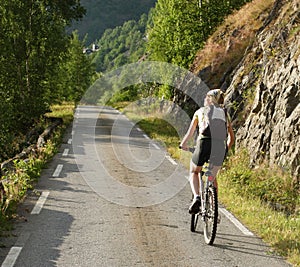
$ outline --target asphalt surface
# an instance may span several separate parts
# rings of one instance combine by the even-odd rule
[[[149,140],[145,134],[128,120],[125,116],[110,108],[81,107],[76,114],[73,128],[68,131],[59,152],[43,172],[34,192],[30,193],[24,203],[20,206],[14,229],[9,236],[1,237],[0,260],[3,266],[33,267],[52,266],[72,267],[115,266],[220,266],[228,267],[263,266],[281,267],[289,266],[283,259],[277,256],[256,236],[237,227],[223,213],[214,245],[210,246],[205,244],[201,227],[194,233],[190,232],[190,217],[188,207],[190,203],[191,193],[185,177],[189,173],[183,167],[169,158],[162,144]],[[37,212],[32,214],[34,207],[38,207]]]

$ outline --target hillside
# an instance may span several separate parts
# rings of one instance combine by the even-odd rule
[[[297,179],[299,186],[300,178],[300,94],[299,86],[300,82],[300,37],[299,33],[300,11],[300,3],[296,0],[290,1],[276,1],[270,14],[256,36],[254,43],[251,45],[234,73],[233,79],[228,91],[228,101],[235,104],[238,100],[242,105],[236,109],[243,117],[243,123],[237,132],[237,147],[246,147],[250,153],[251,162],[253,166],[266,161],[271,165],[278,165],[287,171],[291,171]]]
[[[88,45],[96,40],[100,39],[105,30],[109,28],[114,28],[121,25],[126,21],[131,20],[138,20],[143,13],[147,14],[152,7],[154,7],[156,0],[130,0],[126,1],[118,0],[112,0],[108,1],[104,0],[81,0],[81,4],[85,7],[86,11],[86,16],[79,22],[74,23],[71,28],[71,30],[77,29],[80,37],[82,40],[87,34],[86,44]]]
[[[198,52],[190,70],[199,75],[211,88],[220,87],[227,93],[227,106],[233,119],[237,139],[236,148],[241,149],[246,148],[250,154],[252,166],[265,162],[274,165],[278,165],[291,172],[299,181],[300,171],[300,123],[299,119],[300,111],[300,93],[299,89],[300,79],[300,39],[299,35],[300,5],[298,0],[286,1],[263,1],[255,0],[251,3],[246,5],[241,11],[229,16],[225,22],[210,38],[203,49]],[[194,104],[178,95],[177,101],[185,106]]]

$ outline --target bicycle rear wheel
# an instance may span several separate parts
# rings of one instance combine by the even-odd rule
[[[198,219],[199,215],[197,214],[191,214],[191,223],[190,228],[191,232],[195,232],[196,230]]]
[[[216,188],[215,188],[211,186],[211,187],[208,188],[207,196],[205,206],[206,204],[206,214],[205,212],[203,227],[204,225],[204,237],[206,244],[211,245],[212,245],[215,239],[216,235],[217,228],[218,212],[218,202]]]

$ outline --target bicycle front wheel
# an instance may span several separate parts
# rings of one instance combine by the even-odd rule
[[[209,187],[208,189],[206,201],[205,205],[206,207],[206,211],[204,217],[204,237],[206,244],[211,245],[212,245],[215,239],[216,235],[218,218],[218,202],[216,188],[212,187]]]

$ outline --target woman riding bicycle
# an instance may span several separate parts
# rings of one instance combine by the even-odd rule
[[[197,213],[201,204],[200,192],[203,190],[203,185],[199,175],[205,162],[209,161],[211,174],[214,180],[215,186],[217,189],[217,182],[216,177],[218,172],[221,167],[227,152],[230,149],[234,142],[234,133],[229,119],[226,112],[222,107],[224,100],[223,92],[219,89],[215,89],[208,92],[204,101],[204,107],[202,107],[195,112],[189,128],[180,145],[183,150],[188,150],[187,142],[192,138],[198,125],[199,128],[199,134],[197,141],[195,152],[193,154],[190,164],[190,184],[194,199],[188,211],[192,214]],[[215,128],[208,124],[212,123],[212,119],[216,119],[220,122],[224,121],[224,130]]]

